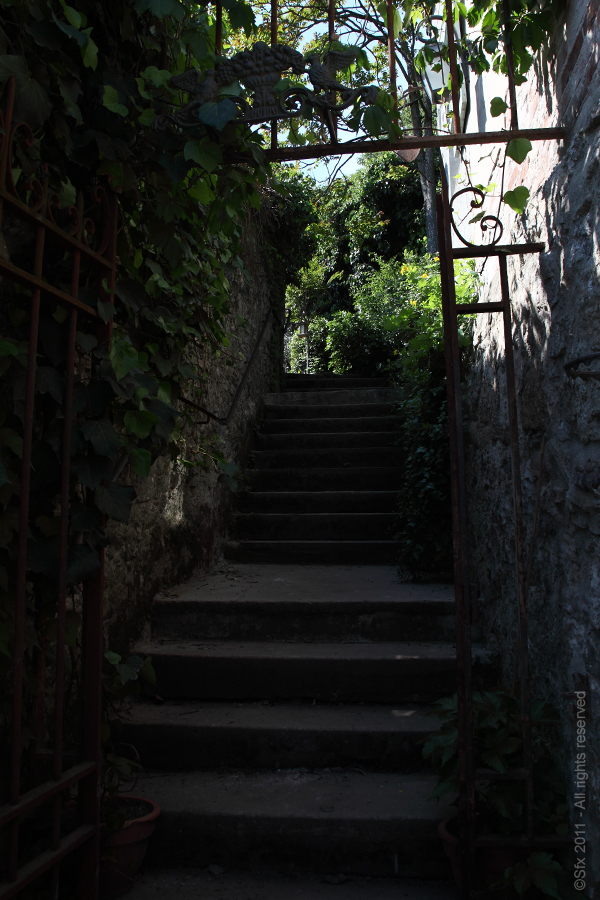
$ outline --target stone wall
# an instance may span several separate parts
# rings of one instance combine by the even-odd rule
[[[530,82],[518,88],[519,125],[523,128],[560,124],[569,127],[568,141],[536,143],[523,166],[507,162],[504,190],[524,183],[532,194],[522,217],[503,207],[504,243],[540,241],[547,245],[543,254],[511,257],[508,264],[513,313],[513,330],[520,420],[527,559],[529,555],[536,492],[541,472],[541,498],[529,596],[531,694],[551,702],[561,713],[563,740],[557,749],[568,786],[573,783],[575,753],[583,750],[589,779],[583,821],[575,807],[573,821],[587,823],[589,897],[600,897],[600,863],[600,809],[600,692],[600,381],[568,377],[564,363],[600,350],[600,3],[571,1],[557,31],[548,60],[539,60]],[[467,456],[470,541],[470,579],[478,584],[479,614],[487,646],[498,652],[505,684],[510,684],[513,676],[516,624],[511,468],[506,400],[503,329],[501,315],[478,315],[474,328],[474,349],[467,385]],[[506,96],[506,79],[490,75],[472,85],[472,119],[469,130],[495,130],[508,124],[489,116],[489,100],[495,96]],[[474,183],[502,183],[496,148],[467,148]],[[500,292],[497,264],[491,259],[481,266],[481,300],[498,300]],[[587,743],[578,747],[574,691],[586,691]],[[459,171],[459,158],[450,150],[445,159],[450,178]],[[476,242],[475,225],[465,232]],[[487,204],[495,214],[499,200]],[[590,367],[600,371],[600,357]],[[541,460],[542,437],[547,443]]]
[[[149,478],[142,479],[125,470],[121,480],[135,485],[137,493],[128,526],[112,522],[106,556],[105,618],[110,648],[125,652],[142,630],[155,594],[188,577],[195,570],[209,569],[219,563],[221,543],[226,534],[229,514],[234,496],[226,484],[219,480],[220,472],[209,458],[208,469],[185,467],[182,463],[161,457],[154,464]],[[241,277],[233,284],[228,329],[234,337],[218,358],[208,356],[206,390],[199,404],[222,418],[227,414],[269,309],[275,309],[230,424],[226,426],[213,422],[188,429],[186,439],[189,457],[198,443],[217,448],[227,461],[243,466],[265,391],[277,389],[282,368],[282,337],[280,324],[284,302],[281,286],[271,288],[264,230],[274,212],[265,203],[262,210],[248,219],[244,232],[243,258],[250,277],[249,284]],[[190,409],[197,421],[202,422],[206,417]]]

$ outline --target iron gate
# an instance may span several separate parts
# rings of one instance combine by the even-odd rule
[[[64,769],[65,638],[71,446],[77,319],[84,316],[94,327],[99,344],[109,344],[112,322],[104,323],[95,309],[78,299],[84,264],[103,301],[111,299],[115,277],[117,210],[116,196],[98,187],[90,200],[102,229],[94,239],[94,223],[80,193],[75,206],[69,209],[70,227],[60,227],[56,220],[57,197],[51,193],[45,169],[23,183],[25,199],[20,198],[13,177],[13,149],[16,133],[30,145],[34,136],[26,123],[13,123],[15,84],[12,78],[6,88],[1,116],[0,187],[0,224],[7,213],[35,232],[35,247],[31,272],[0,257],[0,275],[25,287],[30,293],[30,322],[25,397],[15,608],[14,615],[12,701],[8,802],[0,808],[0,825],[7,829],[7,877],[0,885],[0,898],[10,898],[49,869],[52,897],[57,896],[60,861],[79,850],[79,895],[96,900],[98,888],[99,843],[99,781],[101,750],[100,729],[103,622],[103,551],[100,547],[100,573],[83,585],[82,690],[85,697],[79,761]],[[32,446],[36,432],[36,364],[41,303],[56,300],[68,310],[68,332],[63,415],[58,581],[57,594],[55,690],[53,702],[43,697],[43,706],[51,710],[53,720],[51,757],[52,779],[28,785],[22,793],[23,676],[25,663],[24,638],[27,617],[29,501],[32,465]],[[45,847],[32,858],[24,857],[19,840],[23,817],[51,803],[51,824]],[[49,252],[69,255],[71,273],[70,290],[60,288],[45,279]],[[60,823],[64,790],[77,787],[77,821],[71,829]]]

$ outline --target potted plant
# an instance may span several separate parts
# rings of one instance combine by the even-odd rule
[[[519,700],[507,691],[499,689],[492,691],[478,691],[473,694],[473,744],[475,769],[493,770],[503,774],[523,766],[521,705]],[[551,726],[557,723],[557,716],[548,704],[540,701],[532,703],[531,713],[534,730],[534,818],[537,834],[566,834],[568,830],[568,804],[559,773],[548,752]],[[504,894],[506,888],[515,888],[521,895],[530,886],[536,887],[549,896],[557,897],[555,874],[562,869],[550,853],[530,853],[526,859],[521,859],[516,848],[487,848],[478,850],[473,877],[475,890],[490,891]],[[476,782],[476,828],[478,834],[498,834],[506,836],[524,832],[524,781],[492,779],[478,778]],[[439,781],[431,795],[436,798],[458,795],[458,723],[457,694],[437,701],[428,713],[441,719],[443,725],[426,740],[422,756],[431,760]],[[446,819],[438,828],[457,881],[459,872],[458,838],[455,831],[456,819]]]
[[[134,790],[140,770],[138,752],[130,745],[116,742],[115,737],[122,726],[121,710],[128,698],[138,696],[141,690],[140,679],[155,685],[155,677],[151,657],[130,656],[125,662],[118,653],[108,651],[104,654],[107,665],[103,678],[103,711],[102,734],[103,751],[101,812],[102,830],[102,847],[100,873],[100,889],[102,900],[112,900],[125,894],[132,888],[143,863],[150,837],[154,830],[161,809],[154,801],[127,793]]]

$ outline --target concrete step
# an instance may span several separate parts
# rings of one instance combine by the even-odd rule
[[[250,463],[253,469],[267,468],[271,469],[294,468],[323,468],[366,467],[375,465],[380,468],[394,468],[399,466],[403,460],[398,447],[386,447],[355,447],[315,449],[283,450],[276,450],[267,452],[262,450],[254,451],[250,454]]]
[[[388,386],[388,381],[384,378],[355,376],[345,376],[324,374],[318,375],[287,374],[283,383],[283,391],[343,390],[365,388],[384,388]]]
[[[271,512],[302,513],[353,512],[358,513],[391,512],[395,510],[398,494],[394,491],[268,491],[247,491],[239,493],[238,508],[245,512]]]
[[[150,797],[162,807],[150,853],[154,866],[234,864],[239,866],[275,863],[312,870],[368,874],[440,877],[450,872],[437,831],[438,821],[452,814],[454,808],[428,799],[435,783],[433,776],[321,771],[309,772],[291,769],[278,772],[207,772],[141,775],[135,792]]]
[[[278,563],[315,564],[327,564],[390,565],[397,561],[399,546],[394,540],[271,540],[242,540],[223,542],[223,552],[225,559],[241,563],[273,564]]]
[[[244,513],[235,515],[235,530],[240,540],[249,539],[253,541],[269,540],[282,541],[299,541],[390,540],[398,527],[397,515],[393,513],[335,513]]]
[[[449,644],[409,642],[333,643],[211,641],[161,641],[137,645],[136,653],[152,656],[157,678],[157,690],[162,697],[216,700],[275,699],[307,698],[326,701],[395,703],[430,702],[453,691],[456,675],[455,649]]]
[[[292,405],[304,407],[338,405],[348,405],[353,404],[391,402],[396,396],[397,392],[392,388],[362,388],[347,390],[284,391],[264,394],[263,401],[265,407],[274,406],[288,406]]]
[[[329,417],[324,416],[288,418],[281,418],[276,416],[264,419],[260,423],[260,434],[276,434],[333,433],[349,432],[353,433],[370,431],[383,432],[398,432],[401,427],[401,419],[392,415],[384,415],[375,414],[352,417],[347,417],[342,415]],[[277,409],[277,407],[270,407],[270,413]]]
[[[263,408],[263,419],[279,419],[354,418],[384,417],[393,419],[396,405],[391,402],[363,402],[333,403],[331,392],[326,392],[330,402],[317,405],[312,405],[297,403],[289,403],[265,404]]]
[[[228,767],[263,769],[365,765],[391,771],[420,769],[422,765],[422,742],[439,726],[438,720],[426,715],[426,707],[354,704],[328,704],[254,703],[182,702],[170,701],[161,706],[139,701],[127,714],[119,739],[136,747],[146,769],[184,771]]]
[[[396,467],[363,466],[359,467],[318,467],[267,469],[249,469],[245,473],[249,480],[249,488],[254,491],[342,491],[346,490],[363,491],[389,491],[401,486],[403,479],[402,470]]]
[[[291,900],[333,900],[369,900],[458,900],[458,890],[449,879],[428,879],[425,872],[423,878],[404,878],[399,882],[397,877],[347,875],[336,872],[316,873],[292,871],[284,873],[274,869],[253,866],[252,871],[240,870],[229,866],[225,869],[211,865],[207,868],[181,866],[169,869],[147,869],[128,895],[128,900],[219,900]],[[152,867],[152,852],[146,862]]]
[[[151,625],[153,640],[224,639],[250,641],[341,641],[388,640],[451,641],[454,637],[454,593],[451,585],[398,583],[396,568],[391,566],[236,565],[228,570],[196,578],[156,599],[153,606]]]
[[[274,451],[289,450],[339,448],[382,447],[394,446],[398,439],[398,434],[392,431],[377,432],[373,431],[360,431],[356,432],[343,431],[339,432],[276,433],[260,434],[256,435],[256,447],[269,453]]]

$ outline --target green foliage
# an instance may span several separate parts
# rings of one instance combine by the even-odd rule
[[[522,725],[520,700],[503,689],[492,691],[479,691],[472,694],[474,767],[492,769],[501,774],[522,766]],[[551,729],[558,721],[555,711],[543,701],[535,701],[531,708],[535,755],[534,782],[535,793],[534,816],[537,832],[545,834],[565,834],[568,829],[568,805],[560,776],[549,755]],[[477,796],[478,830],[480,834],[493,833],[508,835],[522,832],[524,825],[524,784],[521,780],[478,780],[476,784]],[[454,796],[458,791],[458,727],[457,694],[437,701],[431,708],[430,714],[439,718],[443,725],[425,741],[423,756],[431,761],[439,781],[431,796],[436,798]]]
[[[507,147],[506,154],[516,162],[519,164],[523,162],[532,148],[531,142],[525,138],[518,138],[510,142]]]
[[[151,685],[155,685],[156,677],[151,658],[134,655],[125,660],[117,653],[109,650],[104,653],[103,691],[102,702],[103,717],[101,734],[103,751],[103,761],[101,773],[101,781],[103,793],[103,832],[108,835],[121,829],[126,821],[123,811],[114,801],[122,787],[136,781],[141,768],[134,747],[134,759],[121,755],[116,750],[121,746],[115,739],[123,725],[122,713],[124,702],[130,698],[139,696],[141,692],[141,680]]]
[[[528,199],[530,195],[528,188],[521,185],[510,191],[505,192],[503,196],[503,202],[510,206],[513,210],[519,214],[523,213]]]
[[[117,278],[114,293],[97,270],[83,263],[79,298],[98,312],[100,324],[80,312],[78,320],[71,473],[68,582],[78,603],[79,584],[99,572],[99,549],[107,543],[106,519],[127,523],[136,491],[125,481],[129,471],[146,478],[155,459],[166,455],[185,467],[216,468],[225,487],[236,489],[238,472],[212,438],[200,446],[192,417],[180,409],[179,397],[199,395],[210,372],[210,356],[228,344],[231,283],[243,287],[248,280],[240,254],[243,229],[251,213],[262,205],[270,173],[254,132],[231,120],[230,100],[220,100],[216,119],[206,109],[192,136],[151,129],[155,117],[188,100],[170,86],[170,77],[188,68],[214,66],[214,23],[205,7],[168,0],[117,0],[112,4],[83,0],[75,8],[46,0],[11,0],[0,9],[0,86],[14,75],[16,87],[15,121],[24,120],[35,132],[33,143],[25,140],[22,128],[15,133],[13,171],[18,191],[25,197],[27,179],[47,167],[50,190],[61,199],[53,214],[60,228],[72,229],[69,208],[83,192],[88,240],[97,248],[102,241],[102,207],[92,200],[97,187],[118,200]],[[41,639],[56,627],[58,546],[58,522],[68,310],[44,296],[40,324],[29,531],[24,716],[26,724],[35,703],[35,655]],[[5,315],[0,350],[0,367],[5,387],[0,415],[0,612],[0,678],[11,668],[25,374],[28,348],[30,294],[5,280]],[[60,253],[46,253],[43,276],[56,285],[70,282],[70,259]],[[253,14],[245,3],[232,0],[226,6],[225,33],[241,18],[249,28]],[[289,202],[276,194],[277,180],[271,177],[268,196],[284,233]],[[25,234],[13,261],[29,267],[29,235]],[[67,656],[67,675],[75,696],[78,661]],[[114,318],[110,347],[101,326]],[[5,207],[3,226],[11,228],[11,212]],[[31,729],[23,728],[24,745],[31,741]],[[1,700],[3,712],[9,713],[10,697]],[[282,278],[296,268],[282,265]]]
[[[544,895],[561,900],[557,890],[556,874],[561,873],[563,870],[559,863],[548,852],[538,852],[530,855],[524,863],[519,863],[509,869],[505,873],[505,884],[515,888],[522,898],[530,887],[538,888]]]

